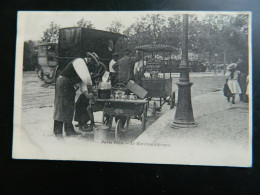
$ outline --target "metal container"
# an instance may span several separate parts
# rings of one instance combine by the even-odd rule
[[[109,127],[102,125],[95,127],[94,130],[94,141],[97,142],[101,143],[103,141],[107,140],[108,130]]]
[[[98,88],[98,98],[101,99],[110,99],[111,93],[111,84],[107,82],[100,82]]]

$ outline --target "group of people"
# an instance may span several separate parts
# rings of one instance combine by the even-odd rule
[[[226,77],[226,82],[228,89],[230,93],[226,94],[227,98],[227,101],[230,102],[230,99],[232,104],[235,104],[235,101],[236,95],[239,95],[240,101],[248,102],[249,88],[249,83],[248,68],[244,62],[240,59],[239,58],[237,63],[232,63],[227,66],[227,70],[225,75]]]
[[[134,80],[137,84],[141,85],[141,78],[143,77],[146,63],[142,60],[141,56],[137,51],[135,55],[136,56],[129,56],[131,55],[131,51],[127,49],[125,49],[123,53],[123,57],[119,59],[119,54],[115,53],[114,55],[113,53],[113,58],[109,64],[109,68],[111,79],[111,83],[113,87],[116,83],[120,83],[127,84],[130,80]]]
[[[130,80],[134,80],[138,85],[141,85],[141,78],[143,77],[145,68],[144,67],[145,63],[142,59],[140,53],[136,52],[135,54],[136,55],[131,57],[131,51],[127,49],[126,48],[123,52],[123,57],[119,59],[119,55],[117,54],[113,54],[113,58],[110,63],[109,65],[109,69],[111,78],[111,85],[113,86],[118,83],[122,83],[126,85]],[[120,120],[120,129],[125,132],[124,126],[126,122],[127,118],[123,116],[122,116],[114,118],[116,121]]]
[[[73,119],[78,122],[79,129],[85,131],[93,131],[94,117],[91,107],[94,102],[95,96],[95,92],[93,89],[93,78],[90,71],[91,67],[99,66],[100,62],[99,57],[94,53],[87,52],[87,53],[85,58],[77,58],[70,62],[60,74],[56,81],[54,107],[54,135],[57,137],[63,137],[63,127],[67,136],[79,135],[82,133],[75,131],[72,123]],[[139,85],[143,72],[144,74],[143,63],[141,59],[141,55],[137,52],[131,58],[131,51],[126,49],[123,53],[123,57],[119,60],[119,55],[115,53],[109,65],[111,84],[113,87],[117,82],[127,84],[131,80],[135,80]],[[75,104],[76,92],[79,88],[82,93]],[[116,120],[120,119],[122,128],[126,121],[126,117],[118,117]],[[90,119],[92,125],[88,126],[87,123]]]

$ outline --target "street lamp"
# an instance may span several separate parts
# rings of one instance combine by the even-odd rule
[[[184,13],[183,18],[183,25],[182,46],[182,59],[179,67],[180,73],[180,77],[178,83],[177,81],[178,89],[178,104],[176,108],[175,117],[172,126],[173,128],[192,127],[196,126],[196,124],[194,120],[193,112],[191,98],[191,88],[192,84],[189,79],[189,74],[188,53],[188,15]]]

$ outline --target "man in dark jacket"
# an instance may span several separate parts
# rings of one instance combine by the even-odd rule
[[[118,74],[118,81],[121,83],[127,84],[130,80],[134,80],[134,69],[135,63],[141,60],[141,55],[137,52],[135,57],[130,57],[131,51],[127,49],[125,49],[124,52],[124,56],[120,59],[118,61],[114,66],[114,69],[117,70]]]
[[[56,83],[55,91],[54,110],[54,134],[58,137],[62,137],[62,130],[64,125],[65,132],[67,136],[79,135],[81,134],[75,131],[72,123],[74,112],[74,108],[76,92],[75,85],[80,84],[80,91],[86,96],[87,100],[91,100],[93,98],[93,94],[90,90],[92,86],[92,82],[88,66],[99,66],[98,56],[94,53],[87,53],[87,58],[77,58],[68,64],[58,77]]]

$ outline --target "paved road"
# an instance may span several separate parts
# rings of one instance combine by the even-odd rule
[[[50,84],[44,84],[44,82],[39,79],[34,71],[28,71],[23,73],[23,89],[22,108],[23,110],[27,110],[32,108],[36,108],[53,107],[54,97],[55,86],[53,84],[49,85]],[[192,98],[193,97],[218,90],[223,86],[224,81],[223,77],[219,76],[211,76],[197,77],[199,76],[193,77],[191,75],[191,79],[190,79],[193,84],[191,89],[192,94]],[[177,91],[177,86],[176,84],[178,80],[178,78],[174,77],[176,78],[172,78],[173,82],[173,90]]]
[[[44,84],[44,82],[39,79],[34,71],[23,72],[23,87],[22,106],[22,110],[26,110],[34,108],[53,107],[54,97],[55,86],[52,84],[53,85]]]
[[[52,118],[55,87],[54,85],[48,85],[43,83],[37,76],[35,72],[23,72],[23,95],[22,97],[23,125],[29,132],[29,134],[35,134],[35,129],[41,129],[41,134],[50,135],[52,134],[52,128],[53,122]],[[192,97],[200,96],[201,95],[218,90],[221,90],[224,80],[222,76],[207,76],[201,77],[195,76],[197,77],[191,77],[191,82],[193,82],[192,91]],[[126,135],[125,138],[126,141],[132,141],[136,139],[141,133],[141,121],[135,120],[131,120],[129,130]],[[147,128],[162,115],[170,109],[169,105],[165,104],[163,107],[161,112],[156,113],[156,116],[152,115],[152,108],[148,108],[148,115]],[[95,120],[100,123],[102,119],[102,112],[96,112],[95,115]],[[177,85],[175,84],[178,80],[178,78],[173,78],[173,90],[177,91]],[[86,134],[85,138],[93,139],[93,134]],[[110,135],[111,139],[113,139],[113,135]]]
[[[153,124],[141,135],[140,121],[135,120],[131,120],[130,128],[124,140],[120,140],[125,143],[136,142],[148,143],[153,142],[168,144],[174,147],[166,148],[167,152],[170,148],[171,155],[167,155],[163,152],[155,152],[152,150],[145,150],[147,155],[143,155],[142,148],[134,151],[124,150],[124,148],[128,149],[128,144],[118,148],[117,145],[104,145],[93,142],[93,133],[86,133],[79,137],[66,137],[62,140],[57,140],[53,135],[53,122],[52,115],[53,111],[54,85],[46,85],[38,79],[34,72],[24,72],[22,108],[22,121],[21,128],[16,131],[17,138],[16,157],[34,159],[34,158],[47,159],[108,160],[112,160],[120,161],[123,159],[130,163],[132,159],[127,159],[127,155],[119,158],[116,151],[122,151],[127,154],[135,154],[136,161],[141,162],[151,162],[147,157],[148,153],[162,163],[166,159],[172,158],[172,164],[201,164],[214,165],[239,166],[243,162],[245,166],[250,165],[250,155],[248,148],[250,144],[247,129],[247,121],[242,119],[248,118],[248,112],[247,105],[241,102],[237,102],[236,107],[227,102],[221,90],[224,83],[223,76],[191,74],[192,89],[192,96],[193,110],[196,122],[198,122],[198,127],[194,129],[176,130],[174,132],[170,126],[173,120],[175,109],[169,110],[169,105],[164,105],[162,111],[155,116],[151,116],[151,109],[148,110],[148,125]],[[102,113],[98,111],[95,115],[96,121],[100,122]],[[173,77],[173,89],[177,89],[176,83],[179,78]],[[109,139],[114,140],[112,131],[109,135]],[[169,113],[160,117],[165,112]]]

